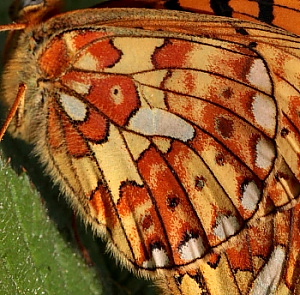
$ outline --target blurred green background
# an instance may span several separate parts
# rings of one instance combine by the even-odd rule
[[[44,173],[42,168],[34,157],[30,155],[32,148],[23,142],[11,139],[7,134],[1,146],[0,163],[0,295],[26,294],[85,295],[93,294],[118,295],[138,294],[151,295],[157,294],[157,290],[147,281],[137,279],[131,274],[115,263],[110,254],[105,253],[105,243],[93,235],[89,227],[84,226],[80,220],[75,218],[73,212],[66,203],[64,198]],[[89,7],[101,1],[98,0],[74,0],[66,2],[68,10]],[[10,23],[7,12],[11,1],[0,1],[0,24]],[[92,267],[84,260],[82,248],[86,248],[92,260]],[[0,52],[2,57],[5,37],[5,32],[0,32]],[[4,111],[1,107],[2,121]],[[77,231],[79,240],[76,238]]]

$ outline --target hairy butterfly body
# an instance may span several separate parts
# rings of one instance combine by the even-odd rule
[[[168,294],[299,294],[299,208],[300,176],[299,172],[300,114],[299,36],[281,29],[234,19],[187,13],[140,9],[89,9],[56,15],[61,2],[53,0],[27,6],[21,12],[19,21],[28,23],[22,31],[12,33],[11,43],[15,49],[9,53],[3,80],[3,100],[7,106],[11,106],[16,96],[16,91],[23,82],[26,86],[25,95],[9,128],[11,134],[34,144],[36,152],[55,182],[59,184],[73,206],[98,234],[108,241],[108,247],[123,265],[141,275],[155,279]]]

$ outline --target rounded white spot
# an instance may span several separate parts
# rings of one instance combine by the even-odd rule
[[[272,98],[261,94],[257,94],[257,95],[253,97],[252,107],[252,111],[256,122],[263,128],[266,129],[271,132],[273,136],[276,130],[276,106]]]
[[[70,117],[73,120],[80,121],[84,121],[86,117],[87,111],[86,104],[81,101],[77,98],[73,96],[67,95],[69,94],[62,93],[60,96],[60,100],[63,107],[66,112]]]
[[[174,114],[164,110],[156,108],[141,108],[132,118],[130,121],[129,128],[139,133],[146,135],[153,135],[164,136],[173,138],[184,141],[187,141],[193,138],[194,134],[194,127],[184,120]]]
[[[156,248],[152,250],[152,257],[150,260],[146,261],[143,262],[143,267],[153,269],[157,267],[164,267],[168,266],[170,261],[169,260],[167,253],[164,249],[160,249]]]
[[[222,240],[224,240],[229,237],[235,234],[240,228],[239,222],[235,216],[230,216],[222,215],[217,218],[217,224],[214,230],[215,235],[219,237]]]
[[[243,207],[247,210],[253,211],[254,210],[255,210],[258,203],[260,199],[260,193],[261,193],[258,187],[254,181],[252,181],[244,185],[243,189],[243,193],[241,202]]]
[[[199,238],[191,238],[186,242],[182,245],[181,245],[179,249],[180,255],[181,258],[186,261],[190,261],[201,257],[204,254],[205,248],[201,237],[197,237]]]
[[[260,272],[259,274],[253,283],[252,288],[249,294],[252,295],[262,295],[275,294],[281,277],[284,266],[286,255],[285,250],[281,246],[277,246],[272,253],[270,259]]]
[[[267,69],[265,65],[261,59],[255,59],[252,64],[250,68],[248,75],[247,73],[247,78],[250,83],[257,88],[269,94],[273,93],[272,92],[272,86],[269,74]]]
[[[275,158],[275,150],[274,146],[272,142],[264,138],[260,138],[256,145],[256,158],[255,163],[257,167],[268,170],[271,169],[273,162]]]
[[[169,263],[169,259],[165,250],[161,249],[153,249],[152,253],[153,257],[154,262],[155,260],[155,265],[158,267],[163,267],[168,265]]]

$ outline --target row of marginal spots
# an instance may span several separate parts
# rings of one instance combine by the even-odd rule
[[[250,124],[259,129],[270,137],[274,137],[276,130],[276,106],[274,100],[271,96],[265,94],[249,85],[246,85],[236,81],[211,73],[196,71],[192,69],[184,70],[177,69],[168,72],[166,78],[161,86],[165,91],[169,91],[201,99],[218,105],[222,108],[226,108],[238,116],[240,116]]]
[[[273,167],[274,161],[276,157],[274,143],[266,137],[258,130],[230,112],[213,104],[191,97],[173,94],[169,94],[167,98],[170,111],[195,124],[200,128],[208,133],[214,138],[226,147],[261,179],[265,179],[268,175]],[[193,106],[193,108],[188,107]]]
[[[150,147],[143,155],[138,162],[139,171],[150,190],[153,197],[162,222],[164,225],[165,231],[173,253],[173,258],[175,265],[179,265],[187,263],[190,258],[193,260],[202,256],[206,252],[209,247],[206,236],[198,216],[191,204],[189,199],[178,180],[164,159],[156,149]],[[190,249],[193,252],[189,253]],[[196,251],[194,247],[198,249]]]
[[[198,216],[200,220],[210,245],[215,246],[221,243],[241,229],[244,223],[233,201],[229,197],[200,157],[183,143],[178,142],[174,142],[167,156],[168,162],[180,180],[189,197],[189,200]]]
[[[221,189],[222,187],[223,193],[219,192],[218,195],[224,195],[223,199],[216,203],[217,207],[222,207],[222,202],[228,208],[232,208],[225,201],[225,199],[229,197],[232,203],[242,217],[246,219],[250,218],[254,213],[262,196],[262,183],[254,173],[250,170],[229,151],[207,134],[199,129],[196,129],[196,135],[191,143],[193,148],[202,159],[208,168],[211,174],[211,184],[207,186],[211,191],[213,197],[215,189],[219,185]],[[198,179],[202,176],[208,180],[208,176],[204,174],[199,175],[199,171],[193,175]]]
[[[158,69],[177,69],[169,72],[168,76],[162,85],[163,89],[207,99],[224,106],[243,116],[245,112],[246,117],[252,124],[256,125],[272,137],[275,133],[276,121],[276,107],[274,99],[267,95],[272,95],[272,84],[269,71],[262,59],[249,55],[243,55],[238,52],[226,52],[224,55],[224,49],[217,48],[209,46],[176,39],[170,40],[162,47],[156,50],[153,59]],[[222,60],[222,67],[220,67],[220,60]],[[259,107],[263,104],[264,108]]]

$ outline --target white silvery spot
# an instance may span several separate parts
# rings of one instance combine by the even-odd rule
[[[129,128],[136,132],[141,133],[145,135],[158,136],[162,136],[169,137],[183,141],[187,141],[193,138],[194,134],[194,130],[193,126],[181,118],[172,113],[161,109],[155,108],[141,108],[131,119],[129,123]]]
[[[274,132],[276,127],[276,106],[272,98],[266,96],[261,94],[257,94],[257,95],[253,97],[252,108],[252,112],[254,116],[256,122],[262,127],[268,130],[270,130]]]
[[[261,59],[255,59],[251,66],[251,67],[248,74],[247,73],[247,78],[250,83],[258,89],[270,94],[272,93],[272,86],[269,74],[267,69],[265,65]]]
[[[200,257],[204,254],[205,248],[201,237],[196,237],[198,238],[191,238],[186,242],[182,245],[180,246],[179,250],[181,259],[188,261],[190,261],[196,259]]]
[[[260,272],[258,276],[253,283],[249,295],[268,295],[277,294],[276,292],[284,267],[286,256],[285,250],[281,246],[277,246],[272,253],[270,259]]]
[[[80,121],[84,121],[86,117],[87,111],[86,104],[81,101],[77,98],[73,96],[67,95],[69,94],[62,93],[60,96],[60,100],[63,107],[66,112],[70,117],[73,120]]]
[[[235,216],[230,216],[222,215],[217,218],[217,224],[214,230],[215,235],[219,237],[222,240],[224,240],[229,237],[235,234],[240,228],[239,222]]]
[[[167,253],[164,249],[160,249],[156,248],[152,250],[152,257],[150,260],[143,262],[143,267],[152,269],[158,267],[165,267],[169,265],[169,259],[167,255]]]
[[[155,265],[158,267],[163,267],[168,265],[169,263],[169,259],[165,250],[163,249],[158,249],[156,248],[152,250],[153,260],[155,261]]]
[[[243,189],[243,193],[241,202],[243,207],[247,210],[248,210],[252,211],[256,209],[257,204],[259,201],[260,197],[260,193],[261,193],[258,187],[254,181],[252,181],[244,185]]]
[[[256,145],[256,158],[255,163],[257,167],[268,170],[269,169],[271,168],[275,157],[275,150],[272,142],[267,140],[264,138],[260,138]]]

